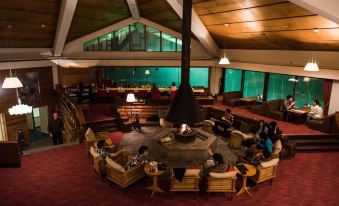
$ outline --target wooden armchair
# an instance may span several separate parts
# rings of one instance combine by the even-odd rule
[[[196,192],[196,194],[199,190],[199,189],[200,169],[186,169],[185,175],[184,176],[182,182],[179,181],[175,178],[174,173],[172,168],[170,175],[170,191],[187,191]]]
[[[236,191],[235,186],[236,185],[237,173],[236,171],[229,171],[231,172],[219,173],[210,173],[207,179],[207,189],[208,197],[210,192],[216,192],[231,193],[231,201],[233,197],[233,193],[237,192]]]
[[[110,133],[108,132],[96,132],[95,134],[91,128],[88,128],[85,134],[85,142],[87,151],[90,151],[91,146],[95,146],[93,145],[100,139],[107,139]]]
[[[97,172],[102,178],[106,176],[105,164],[105,160],[101,155],[96,152],[94,147],[92,146],[91,145],[90,152],[90,157],[92,165],[93,169],[94,167],[95,172]]]
[[[270,184],[274,183],[273,182],[273,179],[276,175],[277,168],[279,160],[279,158],[275,158],[270,160],[269,161],[260,163],[257,167],[257,171],[256,175],[248,178],[251,178],[256,184],[256,189],[258,184],[265,181],[270,180]]]
[[[106,168],[107,178],[110,182],[111,187],[113,182],[120,186],[120,187],[125,188],[133,183],[138,180],[145,176],[144,169],[144,164],[141,164],[137,166],[127,170],[123,167],[127,162],[128,160],[128,154],[125,152],[121,152],[116,158],[112,159],[108,157],[106,157]]]

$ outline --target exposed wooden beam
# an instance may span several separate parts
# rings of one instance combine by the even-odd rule
[[[191,29],[194,34],[198,39],[200,42],[212,57],[217,58],[220,56],[220,50],[218,46],[211,35],[209,33],[207,29],[200,19],[196,12],[195,12],[193,8],[192,9],[192,27]],[[178,15],[182,18],[183,18],[183,4],[182,0],[167,0],[167,1]]]
[[[59,16],[58,24],[55,36],[54,43],[54,56],[61,56],[65,43],[68,33],[74,14],[75,10],[78,0],[62,0]]]
[[[133,19],[137,20],[140,19],[140,14],[138,6],[136,0],[127,0],[127,1],[129,8],[130,11]]]
[[[318,1],[320,0],[289,0],[289,1],[302,7],[321,16],[326,18],[338,24],[339,24],[339,15],[338,11],[339,5],[339,1],[337,0],[324,0]]]

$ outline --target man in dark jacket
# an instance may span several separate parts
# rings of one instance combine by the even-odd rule
[[[63,128],[63,124],[62,120],[58,117],[58,112],[54,112],[52,118],[49,122],[48,125],[48,129],[50,137],[53,139],[53,144],[56,145],[59,143],[59,144],[63,144],[63,134],[62,136]]]

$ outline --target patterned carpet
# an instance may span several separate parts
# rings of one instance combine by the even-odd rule
[[[151,179],[145,178],[133,184],[125,194],[117,187],[110,188],[106,182],[100,179],[91,167],[84,145],[78,144],[67,147],[58,148],[23,156],[21,168],[8,168],[0,169],[0,194],[2,206],[41,205],[121,205],[133,205],[150,206],[159,205],[168,206],[172,205],[181,206],[188,205],[192,206],[225,205],[265,205],[269,206],[282,205],[319,205],[334,206],[338,205],[339,199],[337,187],[339,183],[338,173],[339,163],[339,152],[331,153],[298,153],[293,160],[284,160],[279,163],[278,173],[272,186],[265,183],[260,185],[257,192],[252,191],[253,198],[243,195],[234,197],[233,202],[228,201],[220,194],[212,195],[208,201],[204,192],[196,199],[193,193],[172,193],[156,194],[154,198],[149,198],[149,191],[144,187],[151,185]],[[160,179],[160,186],[168,191],[168,182]]]

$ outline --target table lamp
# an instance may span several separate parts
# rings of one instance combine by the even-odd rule
[[[131,103],[132,106],[133,102],[137,101],[136,100],[134,93],[129,93],[128,95],[127,93],[126,102]],[[131,106],[131,119],[132,117],[132,109],[133,109]]]

